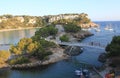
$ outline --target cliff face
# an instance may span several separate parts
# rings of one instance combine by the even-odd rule
[[[30,16],[18,16],[6,15],[2,15],[4,16],[0,16],[0,29],[14,29],[18,28],[31,27],[39,27],[44,25],[44,23],[42,17]]]
[[[48,19],[47,20],[48,23],[59,24],[64,24],[73,23],[83,28],[96,27],[98,27],[98,25],[92,22],[88,16],[87,14],[83,13],[79,14],[62,14],[49,16],[45,16],[44,19]]]
[[[52,23],[53,22],[58,20],[67,19],[73,19],[78,18],[80,14],[62,14],[58,15],[48,16],[49,20],[48,18],[48,22]]]
[[[98,26],[98,25],[92,22],[91,21],[87,14],[83,13],[79,14],[64,14],[54,15],[42,16],[44,17],[36,16],[30,16],[24,15],[20,16],[4,15],[0,16],[0,29],[14,29],[28,27],[39,27],[43,26],[47,24],[53,23],[54,24],[59,24],[57,23],[62,24],[73,23],[79,25],[77,26],[81,26],[83,28],[94,27]]]

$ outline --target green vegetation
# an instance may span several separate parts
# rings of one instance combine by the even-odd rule
[[[82,28],[74,24],[70,23],[71,24],[65,24],[64,27],[65,31],[69,33],[76,33],[80,31],[81,29]]]
[[[16,46],[11,46],[10,51],[12,53],[16,54],[17,55],[22,54],[31,53],[35,51],[38,47],[38,43],[33,41],[31,38],[24,38],[20,40]]]
[[[70,16],[74,15],[78,15],[79,16],[74,18],[68,19],[63,19],[65,18],[58,20],[57,20],[51,23],[56,24],[65,24],[72,23],[77,25],[80,26],[80,24],[86,24],[91,22],[91,20],[89,19],[87,14],[83,13],[80,14],[64,14],[64,16],[67,16],[72,15]]]
[[[48,56],[49,55],[54,54],[52,52],[48,51],[44,50],[46,49],[41,48],[39,49],[35,52],[34,51],[33,56],[37,57],[39,60],[45,60]]]
[[[82,24],[86,24],[91,22],[91,20],[89,19],[87,14],[83,13],[80,14],[64,14],[59,15],[47,16],[39,17],[41,16],[30,16],[26,15],[20,16],[13,16],[9,14],[0,16],[0,29],[13,29],[17,28],[15,29],[19,28],[34,27],[39,27],[46,26],[50,21],[50,19],[55,17],[57,19],[50,23],[56,24],[54,25],[59,24],[66,24],[71,23],[75,24],[79,26]],[[57,17],[60,17],[62,15],[62,18],[58,20]],[[72,18],[69,18],[70,17]]]
[[[10,51],[10,52],[15,54],[18,55],[29,54],[27,55],[36,57],[41,60],[43,59],[47,56],[53,53],[46,50],[51,47],[55,47],[55,43],[46,41],[45,39],[41,39],[36,41],[34,41],[30,38],[24,38],[20,40],[16,46],[11,46]]]
[[[54,47],[57,45],[53,42],[47,41],[44,39],[40,39],[39,42],[43,48]]]
[[[3,64],[7,61],[11,54],[10,53],[10,52],[2,50],[0,52],[0,64]]]
[[[17,28],[15,29],[20,28],[33,27],[41,27],[45,25],[45,23],[42,17],[30,16],[13,16],[8,14],[6,15],[0,16],[0,29],[13,29]]]
[[[26,54],[30,57],[34,57],[40,60],[47,59],[48,55],[50,55],[53,53],[48,49],[53,48],[57,47],[56,46],[56,44],[52,42],[48,41],[47,41],[43,38],[46,37],[50,35],[54,36],[57,32],[57,29],[53,26],[47,26],[45,27],[38,30],[40,31],[36,31],[34,36],[31,38],[24,38],[19,41],[16,45],[12,45],[9,50],[10,50],[10,52],[16,55],[24,56],[24,54]],[[9,62],[11,64],[18,64],[27,63],[29,62],[28,58],[17,57],[19,58],[15,59],[14,59]],[[43,35],[48,34],[45,36]]]
[[[57,28],[54,27],[56,26],[50,25],[47,26],[42,28],[34,34],[36,35],[40,35],[40,36],[45,38],[46,37],[51,36],[55,36],[57,34],[58,30]]]
[[[64,35],[60,37],[60,40],[63,42],[68,42],[69,41],[69,37],[66,35]]]
[[[114,36],[110,44],[108,44],[106,48],[107,54],[109,57],[116,56],[120,56],[120,36]]]
[[[9,64],[13,65],[14,64],[18,64],[29,63],[30,62],[28,58],[26,57],[21,57],[23,56],[19,57],[15,59],[10,60],[9,63]]]

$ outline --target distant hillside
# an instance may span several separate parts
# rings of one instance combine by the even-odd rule
[[[54,15],[42,16],[44,17],[38,16],[29,16],[25,15],[19,16],[7,15],[9,14],[0,16],[0,29],[16,29],[30,27],[40,27],[44,26],[48,24],[62,24],[73,23],[84,28],[87,28],[93,26],[98,26],[94,23],[90,21],[92,20],[89,19],[87,14],[83,13],[79,14],[64,14]]]
[[[7,15],[4,15],[0,16],[0,29],[9,29],[18,28],[31,27],[40,27],[44,25],[44,21],[43,21],[42,17],[32,16],[17,16]]]
[[[68,22],[75,21],[73,22],[78,21],[81,23],[87,23],[91,21],[88,17],[88,15],[84,13],[80,13],[82,14],[65,14],[53,15],[49,15],[44,17],[49,19],[46,21],[51,23],[54,22],[58,21],[56,22],[61,22],[62,24],[63,21]]]

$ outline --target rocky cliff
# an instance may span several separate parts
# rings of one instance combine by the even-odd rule
[[[78,25],[82,27],[83,28],[94,27],[98,26],[97,24],[93,23],[90,19],[87,14],[83,13],[79,14],[62,14],[56,15],[40,16],[32,16],[24,15],[18,16],[8,15],[4,15],[0,16],[0,29],[18,29],[28,27],[40,27],[51,23],[56,24],[60,23],[62,24],[73,23]]]

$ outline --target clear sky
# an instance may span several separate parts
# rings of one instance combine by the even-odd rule
[[[51,15],[61,14],[68,13],[83,13],[83,12],[88,14],[90,18],[94,21],[108,21],[106,20],[111,21],[109,20],[114,21],[119,21],[120,19],[120,0],[1,0],[0,3],[0,15],[6,14],[19,15],[32,15],[36,16]]]

